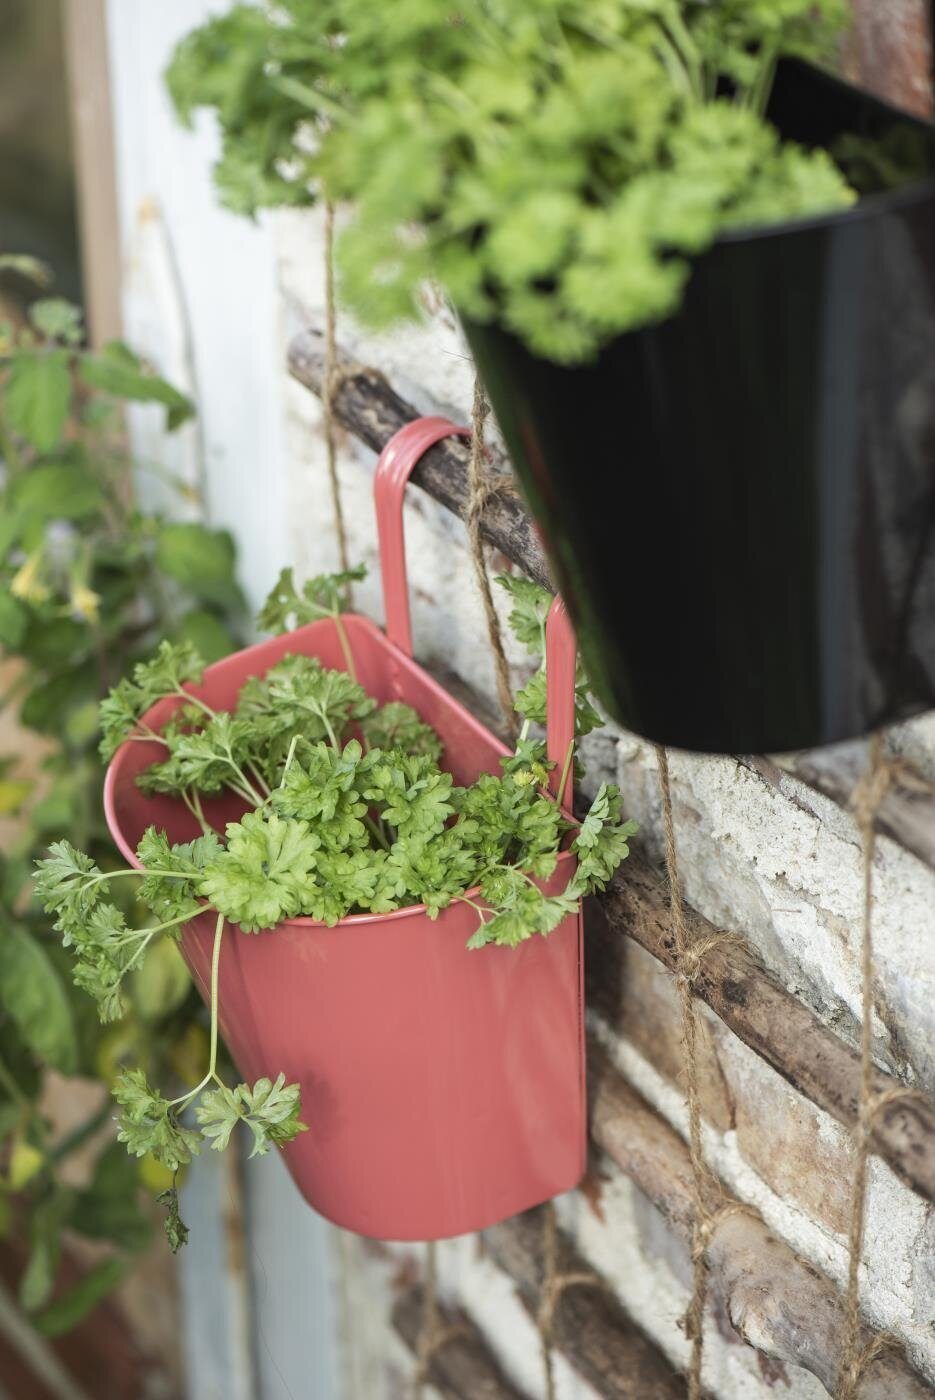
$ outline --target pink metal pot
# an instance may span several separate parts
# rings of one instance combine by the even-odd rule
[[[576,1185],[586,1166],[581,917],[571,917],[549,937],[533,939],[516,949],[465,950],[478,918],[471,907],[455,903],[432,922],[421,905],[378,916],[349,916],[333,929],[301,917],[254,936],[228,926],[220,952],[219,1001],[221,1030],[241,1074],[250,1081],[281,1072],[301,1085],[303,1117],[311,1129],[282,1150],[290,1172],[309,1204],[331,1221],[369,1237],[398,1240],[445,1238],[486,1227]],[[404,700],[438,731],[445,745],[444,763],[461,785],[497,768],[505,746],[412,659],[401,498],[411,471],[427,448],[446,435],[467,433],[446,420],[434,417],[409,423],[386,447],[377,466],[375,492],[387,624],[385,634],[363,615],[342,617],[361,685],[381,702]],[[159,745],[134,741],[122,746],[106,773],[105,809],[110,832],[130,864],[144,828],[153,823],[177,842],[198,835],[192,816],[175,799],[141,794],[134,779],[159,756]],[[292,652],[316,656],[328,667],[346,669],[335,625],[327,619],[243,650],[208,668],[198,693],[219,710],[233,708],[243,683]],[[575,644],[563,605],[557,601],[547,622],[549,753],[560,770],[573,736]],[[206,914],[185,927],[181,947],[201,993],[208,998],[215,915]],[[234,799],[206,804],[209,818],[217,823],[241,814]],[[564,889],[575,861],[565,852],[547,889]],[[155,728],[164,724],[176,702],[163,701],[146,718]]]

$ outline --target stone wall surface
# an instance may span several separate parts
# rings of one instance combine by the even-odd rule
[[[686,896],[714,925],[745,937],[787,988],[852,1045],[859,1035],[861,856],[852,814],[789,775],[773,783],[749,761],[674,754],[671,773]],[[851,1150],[846,1130],[794,1090],[707,1011],[699,1050],[708,1158],[730,1191],[756,1206],[775,1235],[842,1286],[846,1278]],[[561,1221],[617,1292],[626,1309],[671,1360],[683,1366],[688,1349],[679,1324],[689,1297],[688,1253],[641,1191],[606,1159],[596,1161],[586,1189],[560,1202]],[[877,858],[875,1057],[904,1081],[935,1090],[935,870],[884,837]],[[916,1366],[935,1383],[935,1227],[923,1201],[873,1159],[862,1283],[866,1320],[899,1336]],[[494,703],[493,669],[461,524],[424,494],[412,488],[405,515],[418,657],[444,662]],[[683,1135],[687,1133],[682,1046],[674,978],[648,954],[628,943],[623,1012],[612,1027],[592,1013],[592,1027],[623,1074]],[[355,1341],[347,1372],[350,1399],[401,1394],[411,1359],[385,1323],[396,1286],[418,1275],[420,1252],[344,1241],[339,1258]],[[360,359],[375,365],[417,407],[467,421],[473,384],[471,364],[450,312],[437,304],[421,328],[378,338],[366,336],[342,316],[338,339]],[[438,1247],[443,1295],[472,1313],[515,1383],[531,1397],[543,1394],[536,1333],[510,1282],[475,1238]],[[291,383],[285,387],[288,420],[291,557],[305,575],[335,566],[319,401]],[[809,1372],[768,1358],[743,1343],[715,1297],[706,1324],[705,1383],[723,1400],[779,1394],[809,1400],[826,1392]],[[654,750],[610,725],[585,745],[590,785],[606,776],[621,783],[628,814],[640,820],[642,849],[661,862],[660,803]],[[323,320],[321,227],[316,215],[279,215],[275,232],[284,337]],[[372,572],[355,599],[359,609],[381,617],[371,496],[374,456],[344,436],[338,463],[354,558],[366,561]],[[935,727],[930,716],[892,732],[889,747],[935,775]],[[560,1400],[594,1394],[561,1357],[556,1365]],[[634,604],[653,579],[633,580]],[[512,652],[517,682],[522,675],[522,654]]]

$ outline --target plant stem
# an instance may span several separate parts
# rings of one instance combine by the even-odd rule
[[[348,673],[353,681],[359,684],[358,677],[349,639],[340,614],[336,613],[333,616],[337,634]]]
[[[271,791],[265,779],[257,769],[253,762],[248,762],[247,767],[251,775],[255,780],[258,786],[258,790],[265,794],[264,800],[271,795]]]
[[[564,797],[569,774],[574,757],[575,745],[573,739],[568,748],[565,758],[560,778],[557,794],[557,801],[560,807],[563,805]]]
[[[181,793],[182,799],[188,809],[199,823],[203,834],[208,835],[213,834],[213,830],[207,823],[195,790],[184,789]]]
[[[211,1020],[210,1037],[209,1067],[205,1076],[194,1088],[170,1102],[169,1108],[182,1107],[194,1099],[212,1079],[217,1079],[216,1069],[218,1041],[218,993],[219,967],[221,944],[224,928],[224,916],[219,914],[216,925],[212,955],[210,1002],[210,1016]]]
[[[210,1043],[209,1076],[214,1077],[216,1073],[218,1038],[218,996],[219,968],[221,945],[224,929],[224,916],[219,913],[216,925],[212,955],[210,1012],[211,1018]]]
[[[279,785],[281,788],[285,781],[286,775],[291,765],[295,752],[299,737],[296,733],[291,740]]]
[[[368,815],[364,819],[365,823],[372,834],[384,850],[389,851],[390,845],[382,826],[382,822],[378,822]]]

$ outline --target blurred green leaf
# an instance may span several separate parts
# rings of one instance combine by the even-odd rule
[[[70,404],[72,388],[68,353],[63,350],[38,352],[18,351],[12,358],[5,390],[5,411],[9,426],[41,452],[51,451],[60,441]]]
[[[97,354],[87,354],[81,358],[81,377],[90,386],[120,399],[143,403],[156,403],[166,408],[166,427],[172,432],[193,416],[195,411],[192,401],[167,382],[149,371],[132,351],[120,342],[112,342]]]
[[[23,724],[42,733],[62,734],[64,722],[68,711],[79,706],[98,695],[98,678],[94,665],[84,665],[78,668],[52,677],[33,688],[21,707],[20,718]]]
[[[172,635],[172,641],[190,641],[200,656],[208,663],[221,659],[235,650],[237,645],[229,629],[215,614],[203,609],[193,609],[184,616]]]
[[[152,945],[140,967],[131,974],[131,994],[134,1005],[143,1019],[150,1023],[157,1022],[178,1008],[185,999],[192,985],[190,976],[176,944],[171,939],[163,938]]]
[[[118,1286],[126,1274],[129,1266],[129,1260],[110,1258],[96,1265],[63,1295],[32,1320],[37,1330],[45,1336],[53,1338],[66,1332],[75,1326],[84,1318]]]
[[[234,576],[235,546],[229,533],[221,530],[211,530],[198,523],[167,524],[159,534],[156,549],[156,560],[159,567],[189,592],[202,599],[224,605],[239,602],[239,594]]]
[[[90,1187],[78,1194],[69,1221],[71,1227],[89,1238],[108,1241],[130,1252],[136,1252],[148,1245],[152,1232],[151,1221],[139,1204],[141,1196],[138,1163],[130,1158],[122,1144],[113,1141],[98,1158]]]
[[[16,648],[21,641],[26,630],[27,616],[25,609],[12,595],[7,592],[0,590],[0,645],[9,648]]]
[[[88,469],[65,462],[51,462],[34,467],[15,481],[11,493],[11,504],[21,517],[37,517],[45,521],[56,519],[79,520],[92,516],[102,508],[104,497],[101,488]]]
[[[77,1043],[69,999],[62,981],[39,942],[19,925],[8,925],[0,937],[0,1001],[6,1014],[12,1019],[25,1043],[36,1056],[64,1073],[74,1072],[77,1061]]]
[[[61,1230],[68,1217],[73,1201],[72,1192],[57,1188],[34,1208],[30,1225],[30,1256],[19,1286],[20,1302],[26,1311],[33,1312],[43,1308],[51,1296],[60,1255],[61,1243]]]

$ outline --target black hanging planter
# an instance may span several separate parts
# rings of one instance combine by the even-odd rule
[[[697,262],[681,311],[665,323],[619,337],[590,365],[567,368],[537,358],[503,328],[466,323],[466,332],[574,621],[592,679],[613,716],[628,728],[665,744],[712,752],[777,751],[838,741],[935,705],[935,130],[804,64],[780,66],[769,115],[785,136],[810,145],[830,145],[844,131],[880,139],[899,124],[914,133],[926,168],[914,183],[866,198],[846,212],[723,238]]]

